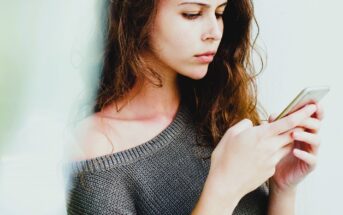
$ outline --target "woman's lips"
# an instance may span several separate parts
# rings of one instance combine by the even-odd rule
[[[213,61],[214,55],[217,53],[214,51],[208,51],[201,54],[197,55],[195,55],[196,59],[198,62],[207,64]]]
[[[195,56],[198,62],[203,63],[209,63],[213,61],[214,55],[215,54],[205,54],[203,55],[197,55]]]

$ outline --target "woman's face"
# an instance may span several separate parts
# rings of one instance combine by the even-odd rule
[[[150,43],[154,59],[157,59],[157,63],[163,67],[165,72],[172,76],[177,73],[193,79],[201,79],[206,75],[209,64],[212,60],[214,55],[217,50],[223,34],[223,24],[222,15],[226,6],[227,0],[159,0],[157,12],[151,32]]]

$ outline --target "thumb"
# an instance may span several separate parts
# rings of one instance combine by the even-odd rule
[[[248,128],[254,127],[253,126],[253,124],[251,120],[249,119],[244,119],[240,121],[234,125],[228,130],[230,134],[234,136],[237,135]]]
[[[269,123],[274,121],[276,119],[277,115],[274,113],[273,113],[269,116],[268,121]]]

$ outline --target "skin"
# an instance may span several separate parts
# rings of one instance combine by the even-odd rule
[[[221,0],[215,1],[207,1],[201,0],[187,1],[164,0],[159,3],[154,23],[151,32],[150,43],[152,50],[146,53],[142,53],[146,62],[162,75],[164,87],[160,88],[153,87],[147,83],[141,83],[136,86],[128,97],[130,98],[134,97],[127,106],[125,100],[117,106],[125,105],[125,107],[118,117],[133,118],[152,118],[159,115],[171,115],[167,113],[175,113],[179,103],[179,95],[176,80],[178,74],[197,80],[203,78],[206,74],[208,69],[209,63],[199,63],[195,55],[201,54],[210,51],[216,51],[218,47],[223,34],[223,22],[220,15],[223,14],[226,5],[226,1]],[[110,105],[109,109],[114,109]],[[201,3],[206,5],[196,4]]]
[[[294,129],[293,136],[294,140],[292,151],[278,163],[277,170],[272,179],[272,181],[279,190],[291,189],[297,185],[305,176],[315,169],[317,161],[317,156],[319,148],[321,141],[319,134],[319,130],[324,116],[324,111],[321,105],[317,104],[317,110],[315,114],[308,118],[299,125],[297,129]],[[271,122],[273,121],[274,115],[268,120]]]
[[[269,214],[294,214],[295,206],[295,201],[297,186],[305,177],[315,170],[317,163],[318,150],[321,144],[321,139],[319,135],[319,131],[321,124],[321,122],[324,118],[324,109],[322,105],[316,103],[317,111],[310,117],[301,122],[297,128],[293,130],[292,135],[294,139],[290,152],[277,164],[275,173],[270,180],[270,184],[272,192],[270,193]],[[269,122],[273,122],[276,115],[274,114],[269,118]]]
[[[307,105],[299,110],[277,121],[273,121],[272,116],[268,123],[257,126],[253,126],[251,121],[247,119],[241,121],[229,128],[215,149],[212,154],[210,172],[205,184],[203,192],[192,214],[231,214],[240,199],[246,194],[255,189],[266,180],[270,178],[271,186],[269,200],[268,214],[294,214],[296,188],[300,181],[304,179],[310,172],[314,170],[316,162],[316,155],[320,143],[318,132],[323,115],[323,110],[321,106],[317,104]],[[300,138],[293,134],[299,131],[304,135]],[[294,149],[301,146],[301,154],[297,154]],[[228,184],[235,184],[235,186],[228,186]]]
[[[217,51],[223,32],[223,22],[220,15],[224,12],[226,1],[221,0],[215,1],[211,1],[211,5],[204,6],[186,1],[170,1],[160,1],[157,11],[157,16],[155,20],[154,27],[151,32],[151,41],[153,48],[153,57],[160,62],[160,65],[165,68],[163,74],[173,82],[177,73],[193,79],[202,79],[206,74],[208,69],[209,63],[198,63],[194,55],[203,53],[209,51]],[[191,1],[194,2],[203,3],[209,1]]]
[[[76,160],[87,159],[131,148],[149,140],[158,134],[170,124],[174,117],[180,102],[180,97],[176,83],[176,78],[178,74],[197,80],[203,78],[207,72],[209,63],[200,63],[194,55],[217,50],[223,33],[223,22],[220,15],[225,9],[226,1],[220,0],[213,1],[197,0],[191,1],[203,4],[190,3],[191,0],[163,0],[159,2],[157,15],[151,33],[150,43],[153,49],[143,54],[144,58],[148,64],[161,74],[163,78],[163,88],[156,88],[143,81],[138,83],[129,94],[130,100],[119,101],[118,106],[126,106],[118,113],[114,105],[107,106],[103,111],[88,118],[82,123],[78,132],[80,138],[82,153],[76,156]],[[320,143],[318,132],[323,116],[323,108],[317,104],[316,112],[310,117],[302,115],[298,120],[291,133],[288,127],[293,119],[291,115],[275,122],[270,118],[269,123],[256,128],[254,132],[258,131],[265,135],[267,129],[274,131],[273,135],[278,135],[276,131],[288,132],[284,136],[291,135],[294,144],[287,145],[282,152],[283,159],[279,162],[271,179],[270,205],[269,214],[280,214],[280,210],[286,214],[293,214],[296,189],[298,183],[306,177],[315,167],[317,154]],[[215,191],[224,187],[225,183],[218,182],[218,177],[209,177],[194,214],[202,214],[206,209],[213,214],[214,208],[218,210],[216,214],[220,214],[220,206],[224,206],[222,212],[228,213],[236,204],[232,204],[232,208],[224,208],[230,197]],[[239,133],[251,127],[240,124],[232,127]],[[302,150],[294,152],[295,147]],[[224,162],[217,162],[219,167]],[[294,134],[295,129],[300,133]]]
[[[78,142],[82,142],[81,153],[75,156],[76,160],[108,154],[113,152],[112,144],[114,147],[114,152],[124,150],[128,148],[133,147],[147,141],[155,136],[168,126],[174,118],[180,102],[180,97],[177,85],[176,78],[178,74],[197,80],[203,78],[206,74],[208,69],[209,63],[201,63],[197,61],[195,55],[217,50],[223,33],[223,22],[221,16],[223,13],[227,2],[222,0],[213,1],[197,0],[162,0],[158,6],[158,10],[151,33],[150,43],[153,49],[148,52],[142,54],[144,59],[150,66],[161,74],[163,79],[163,87],[159,88],[155,87],[148,83],[140,80],[138,84],[134,87],[125,100],[116,102],[119,107],[126,106],[119,112],[116,111],[115,104],[109,105],[101,112],[84,120],[76,131]]]

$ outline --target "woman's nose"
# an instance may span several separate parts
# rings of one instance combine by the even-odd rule
[[[202,35],[201,39],[204,41],[209,40],[220,40],[222,36],[223,31],[222,26],[222,21],[218,21],[218,20],[216,17],[214,18],[211,17],[207,23],[206,25],[207,25],[203,34]]]

